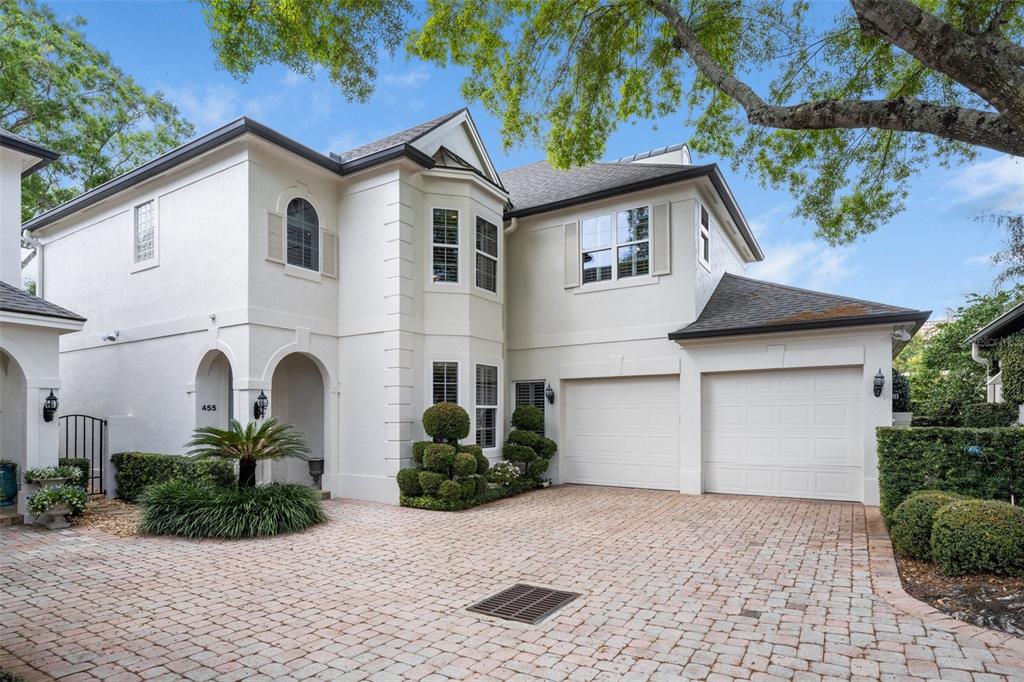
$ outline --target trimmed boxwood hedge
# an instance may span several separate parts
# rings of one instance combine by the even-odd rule
[[[931,559],[931,542],[932,528],[935,514],[945,506],[964,499],[960,494],[941,491],[919,491],[912,494],[895,509],[892,515],[890,534],[893,547],[897,554],[921,560]]]
[[[233,461],[219,458],[193,458],[182,456],[151,453],[125,452],[112,455],[111,460],[116,468],[115,478],[119,498],[129,501],[135,501],[147,486],[177,480],[189,481],[227,487],[237,485],[237,479]]]
[[[942,490],[978,498],[1007,500],[1013,494],[1020,498],[1024,492],[1024,428],[973,429],[940,427],[912,428],[879,427],[877,431],[877,444],[881,511],[887,522],[898,505],[913,492],[927,489]]]
[[[459,511],[520,494],[532,490],[538,486],[533,480],[521,479],[507,485],[494,488],[488,488],[469,498],[465,497],[452,501],[429,495],[415,496],[401,496],[400,501],[400,506],[435,511]]]
[[[1024,404],[1024,333],[1017,333],[1001,341],[998,350],[998,354],[1001,373],[1003,399],[1007,402],[1018,405]]]
[[[1019,410],[1017,405],[1009,403],[979,403],[965,406],[963,413],[963,426],[969,428],[987,428],[1008,427],[1016,425],[1019,415]]]
[[[932,557],[942,572],[951,575],[970,573],[993,573],[1013,575],[1024,575],[1024,509],[1000,501],[984,500],[965,500],[945,506],[936,513],[931,538]]]

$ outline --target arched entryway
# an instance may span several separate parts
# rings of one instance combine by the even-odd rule
[[[224,429],[228,427],[229,420],[234,418],[233,377],[230,363],[226,355],[218,350],[211,350],[201,360],[195,378],[195,424],[197,428],[210,426]]]
[[[325,407],[325,389],[324,376],[318,364],[310,357],[301,353],[292,353],[283,358],[274,370],[272,381],[270,411],[272,416],[282,422],[291,424],[304,435],[311,451],[310,458],[324,459]],[[313,481],[309,474],[307,462],[290,458],[272,463],[272,477],[274,481],[291,482],[312,485]]]
[[[25,457],[27,445],[27,412],[26,408],[27,390],[26,376],[18,363],[11,355],[0,349],[0,459],[7,459],[17,463],[20,475],[26,465]]]

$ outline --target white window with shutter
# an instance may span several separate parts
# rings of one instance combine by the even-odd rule
[[[155,201],[151,200],[134,207],[132,214],[132,271],[134,272],[158,266],[158,238],[156,208]]]
[[[283,214],[268,211],[266,222],[266,259],[278,263],[284,263],[285,243],[285,220]]]
[[[338,278],[338,236],[326,230],[322,229],[320,232],[320,238],[321,274],[327,277]]]
[[[711,232],[710,223],[710,216],[706,207],[698,203],[699,213],[699,222],[697,252],[698,261],[705,266],[710,267],[710,236]]]

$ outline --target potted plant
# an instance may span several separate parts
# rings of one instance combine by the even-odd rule
[[[18,488],[17,481],[17,464],[10,460],[4,459],[0,459],[0,507],[6,507],[14,505],[17,497]]]
[[[80,513],[85,510],[87,497],[84,489],[78,486],[63,484],[44,488],[36,492],[28,497],[27,506],[29,512],[50,529],[61,529],[69,527],[66,516],[73,513]]]
[[[57,467],[39,467],[26,470],[24,474],[25,483],[35,485],[41,488],[63,485],[69,481],[76,483],[80,483],[81,474],[79,470],[74,467],[68,466],[59,466]]]

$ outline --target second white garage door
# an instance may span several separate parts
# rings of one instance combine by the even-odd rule
[[[564,466],[563,481],[575,483],[679,490],[679,380],[677,376],[574,380],[566,383],[565,398],[567,425],[567,437],[562,449]]]
[[[864,444],[863,440],[862,369],[858,367],[841,367],[713,374],[704,376],[702,391],[702,413],[703,475],[705,492],[714,492],[846,500],[860,500],[863,475]]]

